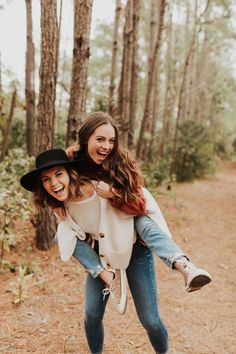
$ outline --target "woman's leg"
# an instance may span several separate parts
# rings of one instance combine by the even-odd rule
[[[184,256],[184,253],[171,237],[161,230],[157,224],[153,219],[146,215],[142,216],[136,217],[134,219],[134,225],[136,230],[142,239],[153,252],[161,258],[161,260],[165,263],[171,268],[173,267],[173,262],[177,259]]]
[[[73,253],[73,257],[77,260],[78,260],[81,265],[95,278],[99,275],[104,268],[100,260],[99,256],[95,251],[87,242],[77,239],[76,245]]]
[[[98,354],[102,353],[104,338],[103,318],[107,302],[109,296],[104,296],[102,292],[104,291],[105,285],[99,277],[95,279],[88,273],[86,284],[86,300],[84,316],[84,323],[86,336],[89,347],[92,354]]]
[[[158,307],[156,279],[154,263],[152,253],[150,249],[141,245],[137,242],[134,246],[130,263],[127,269],[127,277],[129,285],[139,319],[143,326],[146,330],[152,345],[156,353],[162,354],[167,353],[168,347],[168,334],[165,326],[159,315]]]
[[[146,215],[134,218],[135,228],[141,238],[152,251],[157,255],[172,269],[176,269],[183,275],[187,292],[191,292],[200,289],[205,285],[209,283],[212,279],[210,274],[206,271],[204,269],[198,268],[192,263],[189,260],[189,259],[177,245],[172,238],[168,236],[165,232],[161,230],[157,224],[153,219]]]
[[[108,289],[116,303],[117,309],[122,315],[125,311],[126,301],[126,295],[125,282],[121,280],[123,279],[123,275],[122,271],[118,269],[114,271],[104,269],[104,268],[96,251],[86,242],[78,239],[76,245],[75,249],[73,253],[73,257],[91,274],[93,278],[97,278],[98,275],[103,282],[103,283]]]

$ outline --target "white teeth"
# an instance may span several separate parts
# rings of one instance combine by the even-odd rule
[[[65,188],[63,187],[58,187],[58,188],[53,190],[54,193],[57,193],[63,190]]]
[[[103,152],[98,152],[99,155],[106,156],[108,154]]]

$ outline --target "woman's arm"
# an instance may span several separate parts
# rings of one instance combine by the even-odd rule
[[[139,196],[134,200],[129,203],[129,202],[125,203],[121,203],[121,199],[119,197],[119,190],[115,188],[110,188],[112,187],[108,184],[102,181],[99,181],[96,186],[96,190],[99,196],[109,199],[110,204],[115,208],[127,214],[132,215],[138,216],[145,215],[146,213],[146,200],[143,193],[142,189],[140,189]]]

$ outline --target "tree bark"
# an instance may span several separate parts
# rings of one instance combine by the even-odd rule
[[[118,34],[120,21],[121,9],[122,9],[121,4],[121,0],[116,0],[115,20],[114,25],[113,39],[112,52],[111,70],[110,81],[109,89],[108,106],[108,110],[109,114],[113,117],[115,116],[116,109],[114,96],[115,90],[115,83],[117,68],[117,64],[118,44]]]
[[[172,45],[173,47],[172,30],[173,25],[172,22],[172,7],[173,6],[169,5],[169,23],[167,27],[167,43],[166,64],[166,79],[164,99],[164,107],[162,123],[162,128],[160,141],[160,145],[159,154],[161,158],[165,155],[166,145],[167,140],[168,142],[170,127],[170,117],[172,116],[174,100],[173,98],[172,77]]]
[[[117,112],[120,125],[121,137],[125,146],[132,148],[133,142],[133,132],[134,122],[136,114],[137,88],[137,65],[136,60],[137,54],[137,36],[140,13],[140,0],[128,0],[125,11],[126,17],[123,35],[123,51],[121,75],[119,86],[118,103],[118,107]],[[132,116],[130,115],[132,108]]]
[[[86,108],[86,91],[88,67],[90,52],[90,38],[91,20],[93,0],[74,0],[74,36],[73,57],[72,72],[71,91],[69,113],[68,120],[66,144],[71,145],[77,142],[77,133],[82,123]]]
[[[37,144],[37,153],[52,148],[53,144],[55,113],[56,83],[57,75],[58,43],[57,7],[57,0],[43,0],[41,3],[41,52],[40,75],[40,86],[37,121],[37,135],[38,139]],[[49,249],[53,243],[56,225],[54,215],[47,209],[39,213],[36,223],[37,227],[36,232],[36,245],[38,249],[43,250]]]
[[[157,69],[157,57],[158,57],[161,44],[161,38],[163,30],[164,17],[165,13],[165,6],[166,0],[160,0],[160,7],[159,24],[152,57],[150,60],[150,63],[148,71],[148,75],[146,92],[145,99],[145,104],[143,117],[141,125],[136,154],[137,158],[141,159],[145,159],[145,155],[146,147],[150,138],[150,131],[148,131],[148,127],[150,120],[152,97],[151,93],[155,86],[155,75],[152,73],[155,73]]]
[[[32,11],[32,0],[25,0],[26,8],[27,33],[26,61],[25,70],[25,86],[26,108],[26,133],[27,151],[29,156],[34,156],[36,151],[35,138],[35,132],[36,130],[35,123],[36,125],[35,118],[36,105],[35,100],[35,56],[34,58],[35,53],[33,39]]]
[[[138,32],[140,16],[140,0],[134,0],[133,19],[133,24],[132,53],[131,76],[131,83],[130,92],[131,96],[130,98],[129,121],[129,127],[128,144],[128,148],[133,151],[134,147],[134,135],[136,119],[137,107],[137,101],[138,79]]]

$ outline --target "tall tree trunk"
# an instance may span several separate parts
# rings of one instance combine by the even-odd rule
[[[137,97],[138,75],[138,60],[137,56],[138,50],[138,32],[140,16],[140,0],[134,0],[133,17],[133,24],[132,53],[131,74],[130,91],[131,95],[130,99],[129,118],[129,126],[128,145],[128,149],[133,150],[134,148],[134,135],[136,118],[137,108]]]
[[[160,148],[159,153],[162,158],[165,154],[166,146],[166,141],[168,141],[170,128],[170,119],[172,115],[174,99],[173,99],[172,76],[172,44],[173,46],[172,39],[172,26],[173,28],[172,19],[172,6],[170,3],[169,8],[169,23],[167,27],[167,52],[165,57],[166,59],[166,82],[165,86],[164,105],[161,136],[160,141]]]
[[[159,54],[161,42],[161,38],[163,30],[164,17],[165,11],[165,6],[166,0],[161,0],[160,5],[159,24],[152,57],[150,61],[148,72],[148,76],[146,92],[145,99],[145,104],[143,117],[141,125],[136,154],[137,158],[141,159],[145,159],[145,153],[148,142],[150,139],[150,131],[148,131],[148,128],[150,120],[152,97],[150,93],[154,91],[155,85],[155,75],[152,73],[156,73],[157,67],[156,69],[157,63],[157,58]]]
[[[128,0],[126,7],[126,17],[123,36],[123,53],[121,75],[119,86],[118,102],[118,106],[117,110],[120,127],[121,135],[124,145],[127,146],[132,145],[133,139],[133,131],[131,131],[130,123],[133,127],[134,123],[134,117],[136,116],[137,84],[137,66],[136,62],[137,50],[137,35],[139,19],[140,4],[139,0]],[[132,99],[132,107],[134,111],[132,113],[132,118],[130,118],[131,102],[131,97],[134,96],[134,99]]]
[[[93,0],[74,0],[74,36],[73,59],[72,73],[71,90],[69,113],[68,120],[66,144],[71,145],[77,142],[77,133],[82,123],[86,108],[86,91],[88,67],[88,63],[90,54],[90,38],[91,20]]]
[[[176,151],[178,136],[178,129],[181,117],[183,107],[184,91],[187,76],[189,67],[189,62],[192,55],[197,37],[198,30],[199,32],[201,28],[201,19],[204,15],[207,10],[210,0],[208,0],[203,11],[200,15],[198,19],[195,20],[195,24],[189,49],[186,56],[183,68],[183,72],[180,84],[178,103],[177,115],[174,134],[172,153],[172,159],[170,173],[170,179],[172,179],[175,168]],[[198,2],[198,0],[195,1]]]
[[[146,140],[146,145],[142,154],[152,160],[152,151],[155,141],[156,132],[157,118],[158,120],[157,113],[159,110],[160,84],[159,86],[160,74],[160,68],[159,70],[160,62],[160,55],[157,55],[156,62],[155,72],[153,74],[155,77],[154,82],[154,86],[152,92],[150,92],[151,96],[150,105],[150,121],[148,122],[147,129],[150,138]],[[155,40],[158,32],[159,26],[159,16],[160,0],[151,0],[150,27],[150,31],[151,35],[150,43],[149,62],[150,62],[154,48],[155,44]]]
[[[52,148],[53,144],[54,129],[55,111],[56,85],[57,74],[58,36],[57,13],[57,0],[43,0],[41,3],[41,52],[40,75],[40,86],[37,121],[38,123],[37,135],[38,139],[37,144],[37,152]],[[55,232],[55,219],[52,213],[49,210],[45,210],[39,213],[36,223],[36,245],[38,249],[45,250],[49,249],[52,245]]]
[[[121,4],[121,0],[116,0],[115,18],[114,27],[113,37],[112,54],[111,68],[110,83],[109,88],[108,107],[108,111],[111,116],[114,117],[116,109],[115,104],[114,94],[115,90],[115,81],[117,69],[117,64],[118,44],[118,35],[120,20],[121,11],[122,9]]]
[[[194,20],[194,25],[193,34],[194,32],[196,37],[195,42],[194,49],[190,58],[189,63],[189,67],[186,80],[185,101],[185,109],[183,113],[183,118],[185,119],[189,119],[189,118],[193,119],[194,106],[196,101],[196,98],[194,90],[196,86],[197,72],[196,74],[197,66],[197,58],[198,36],[197,28],[198,22],[198,0],[196,0],[195,3],[195,7],[193,16]]]
[[[25,0],[26,8],[27,33],[26,61],[25,70],[25,86],[26,108],[26,133],[27,151],[29,156],[35,155],[36,148],[35,141],[36,124],[35,117],[36,106],[35,99],[35,53],[33,39],[32,11],[32,0]]]
[[[12,94],[12,96],[10,110],[9,115],[6,122],[4,129],[3,139],[1,149],[0,162],[2,162],[4,160],[7,150],[9,142],[9,140],[12,124],[15,106],[17,94],[17,90],[15,88]]]
[[[184,91],[186,80],[189,61],[195,42],[195,33],[192,38],[192,41],[188,52],[184,63],[183,71],[181,79],[179,92],[178,101],[177,115],[174,132],[173,146],[172,149],[172,160],[170,172],[170,179],[172,179],[173,173],[175,169],[176,148],[177,144],[178,134],[178,129],[181,117],[183,107]]]

